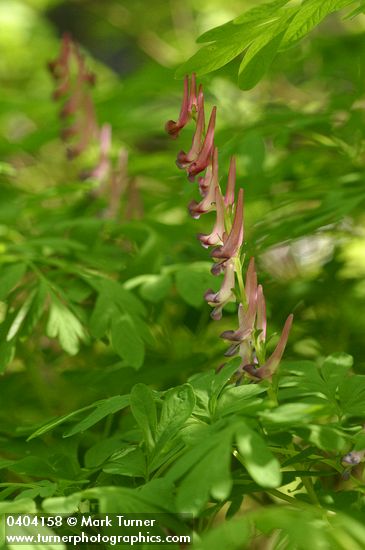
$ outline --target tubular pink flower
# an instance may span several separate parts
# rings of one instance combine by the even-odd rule
[[[166,123],[165,128],[167,132],[172,138],[176,139],[178,136],[181,129],[186,125],[190,118],[189,111],[189,77],[185,75],[184,82],[184,87],[183,98],[179,118],[177,122],[170,120]]]
[[[215,248],[212,252],[212,257],[221,259],[225,258],[226,259],[234,257],[237,253],[242,245],[243,241],[243,189],[240,189],[239,191],[236,209],[234,219],[230,233],[222,246]]]
[[[224,205],[224,201],[219,187],[218,185],[215,189],[216,220],[215,224],[210,234],[199,234],[197,236],[201,243],[203,247],[208,248],[209,246],[216,245],[222,242],[225,230],[224,217],[225,212]]]
[[[204,105],[204,98],[201,85],[200,85],[198,98],[197,109],[198,114],[197,119],[196,129],[193,137],[192,144],[190,151],[186,154],[184,151],[180,151],[177,157],[176,163],[178,167],[182,169],[186,168],[193,162],[197,159],[202,146],[203,135],[204,131],[205,124]]]
[[[205,293],[204,298],[214,309],[211,314],[211,317],[215,320],[220,320],[222,316],[222,312],[224,305],[231,301],[235,301],[235,296],[232,290],[234,289],[235,283],[235,278],[234,263],[235,262],[231,261],[227,263],[224,277],[222,285],[220,290],[215,293],[210,289]]]
[[[187,170],[188,176],[191,181],[194,181],[195,176],[206,169],[210,162],[210,159],[213,151],[214,143],[214,136],[216,117],[216,107],[214,106],[212,110],[205,139],[202,147],[196,160],[191,164]]]
[[[262,367],[256,369],[250,365],[247,365],[243,367],[245,371],[255,378],[264,379],[271,379],[277,368],[280,362],[286,346],[292,324],[293,318],[292,314],[288,316],[288,317],[284,325],[283,330],[278,343],[274,351],[270,357]]]
[[[235,157],[231,157],[229,170],[227,187],[225,196],[224,201],[226,206],[231,206],[234,204],[235,198],[236,170],[236,162]]]

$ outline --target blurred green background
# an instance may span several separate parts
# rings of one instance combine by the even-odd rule
[[[42,341],[42,326],[36,329],[31,339],[21,343],[1,382],[6,403],[11,406],[20,387],[27,387],[28,379],[24,372],[30,357],[42,355],[42,382],[51,394],[45,398],[53,412],[68,411],[81,400],[75,389],[84,386],[83,401],[125,391],[139,379],[162,388],[185,379],[192,372],[220,364],[225,347],[218,334],[237,325],[233,309],[221,323],[213,323],[201,296],[210,280],[207,274],[209,253],[200,247],[194,234],[207,231],[214,219],[208,215],[197,222],[188,217],[186,205],[198,193],[174,165],[177,151],[188,147],[192,133],[186,130],[177,144],[164,134],[164,121],[178,116],[183,82],[174,79],[175,69],[198,49],[195,40],[203,32],[228,20],[260,2],[226,0],[102,1],[2,0],[0,7],[0,163],[2,183],[0,189],[0,253],[8,255],[10,243],[28,242],[61,223],[68,189],[80,194],[77,172],[86,160],[67,162],[60,137],[59,105],[52,101],[53,84],[46,64],[58,55],[61,35],[67,30],[80,45],[90,67],[98,77],[93,93],[99,125],[109,121],[113,130],[113,148],[125,147],[129,152],[128,174],[136,189],[135,201],[125,202],[121,220],[100,240],[100,226],[79,228],[77,236],[88,246],[90,259],[103,249],[102,269],[117,276],[145,302],[153,335],[141,371],[121,366],[99,342],[84,348],[72,359]],[[354,355],[356,371],[365,372],[365,287],[364,146],[365,74],[365,15],[343,20],[343,14],[330,16],[302,42],[277,56],[267,76],[251,91],[241,91],[236,84],[237,60],[202,79],[208,104],[218,106],[216,141],[219,149],[222,181],[226,176],[230,155],[237,155],[238,185],[245,187],[247,255],[255,255],[268,302],[271,332],[279,331],[290,311],[296,318],[286,356],[318,359],[340,350]],[[172,265],[190,269],[197,270],[196,288],[184,289],[183,284],[172,284],[168,275]],[[95,213],[82,199],[77,208],[73,205],[72,216],[90,219]],[[152,275],[152,296],[135,278],[143,274]],[[56,202],[48,209],[44,196],[57,188]],[[136,240],[132,251],[122,247],[125,236]],[[66,404],[62,392],[69,392]]]

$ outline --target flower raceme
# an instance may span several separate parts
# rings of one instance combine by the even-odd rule
[[[74,42],[69,34],[65,33],[62,39],[60,52],[57,58],[47,64],[57,87],[53,93],[53,99],[62,101],[60,117],[64,124],[61,134],[62,140],[68,143],[67,152],[68,159],[72,160],[90,150],[97,149],[98,157],[93,167],[81,171],[79,175],[80,180],[91,179],[96,183],[89,196],[94,198],[103,196],[108,198],[108,207],[99,214],[107,218],[116,218],[120,209],[120,201],[122,193],[131,194],[132,188],[127,173],[128,155],[125,147],[120,148],[116,161],[113,162],[112,129],[111,124],[105,123],[100,127],[98,123],[90,89],[95,83],[95,76],[87,69],[85,61],[78,45]],[[192,111],[194,102],[192,98],[192,103],[186,106]],[[197,103],[194,108],[196,111]]]
[[[211,271],[215,275],[224,274],[220,290],[216,292],[210,289],[204,295],[205,299],[213,309],[211,315],[214,320],[221,320],[224,306],[230,302],[238,302],[238,329],[223,332],[220,337],[232,343],[224,355],[229,356],[237,355],[242,359],[238,371],[241,376],[245,375],[254,380],[271,379],[277,369],[283,355],[292,325],[293,315],[289,315],[284,325],[283,330],[276,347],[270,357],[266,358],[266,307],[262,285],[258,285],[254,259],[249,260],[244,285],[242,275],[244,254],[242,250],[244,241],[244,190],[240,188],[236,197],[235,191],[236,179],[236,165],[235,158],[231,157],[226,191],[223,195],[219,181],[218,150],[214,143],[216,118],[216,106],[212,108],[206,132],[205,127],[204,96],[202,86],[198,90],[194,73],[189,81],[188,75],[184,80],[183,98],[179,117],[177,121],[169,120],[164,127],[173,140],[177,138],[180,132],[191,120],[195,120],[195,129],[190,150],[186,154],[183,150],[178,153],[176,163],[179,168],[185,170],[188,178],[192,182],[197,180],[201,201],[192,201],[187,207],[192,218],[198,218],[203,214],[215,211],[216,220],[210,233],[196,235],[204,248],[213,247],[211,254],[214,261]]]

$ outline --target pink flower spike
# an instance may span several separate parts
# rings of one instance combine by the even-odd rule
[[[184,83],[184,90],[182,104],[178,121],[169,120],[165,125],[165,129],[170,136],[175,139],[177,138],[181,129],[186,125],[190,118],[188,109],[189,105],[189,80],[188,76],[185,76]]]
[[[209,246],[220,244],[222,241],[225,230],[224,217],[225,212],[224,209],[224,203],[222,195],[218,185],[215,189],[216,218],[215,224],[211,233],[207,235],[205,234],[198,234],[198,238],[201,242],[202,246],[206,248]]]
[[[217,258],[231,258],[235,256],[239,250],[243,242],[243,189],[241,188],[239,192],[238,197],[233,224],[229,235],[222,246],[215,248],[212,252],[212,257]]]
[[[199,173],[206,169],[209,164],[213,149],[214,143],[214,136],[216,117],[216,107],[213,107],[210,118],[207,131],[203,145],[201,150],[195,162],[192,163],[188,169],[188,173],[189,179],[194,180],[195,176]]]
[[[262,285],[259,285],[257,289],[257,320],[256,325],[257,329],[261,331],[258,337],[258,342],[265,342],[266,338],[267,319],[266,318],[266,305]]]
[[[235,157],[231,157],[229,170],[227,187],[225,196],[224,201],[226,206],[230,206],[234,204],[235,198],[236,171],[236,162]]]

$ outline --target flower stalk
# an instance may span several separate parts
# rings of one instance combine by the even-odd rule
[[[241,187],[236,194],[236,162],[234,157],[231,158],[226,188],[224,193],[219,183],[218,162],[218,150],[214,143],[217,107],[213,106],[205,134],[204,94],[201,84],[196,94],[196,79],[194,73],[189,81],[189,77],[185,76],[183,98],[179,118],[176,122],[171,120],[166,123],[165,129],[172,138],[176,139],[181,131],[192,119],[195,123],[195,130],[190,151],[186,153],[182,151],[178,152],[176,164],[179,168],[185,171],[189,180],[193,182],[197,180],[199,192],[202,198],[199,202],[193,201],[187,206],[190,214],[194,219],[214,210],[216,214],[216,220],[210,233],[196,235],[204,248],[212,247],[211,256],[214,262],[211,271],[216,276],[223,274],[222,286],[218,292],[208,289],[204,296],[209,305],[213,308],[211,316],[214,320],[220,320],[225,306],[230,302],[238,302],[238,329],[225,331],[220,336],[231,344],[224,355],[229,356],[240,355],[241,361],[237,374],[258,382],[264,379],[271,381],[279,365],[287,343],[294,315],[288,315],[276,348],[268,358],[266,332],[267,326],[265,298],[262,285],[258,284],[254,258],[250,259],[247,265],[245,283],[243,274],[244,262],[244,191]]]

